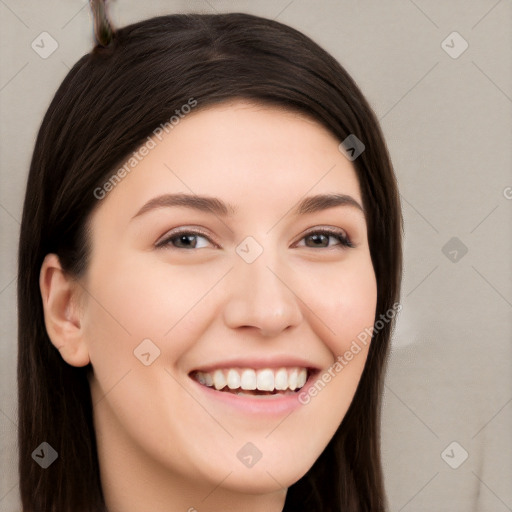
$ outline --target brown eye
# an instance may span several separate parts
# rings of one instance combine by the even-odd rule
[[[183,249],[197,249],[206,247],[209,244],[198,246],[198,239],[202,239],[208,241],[206,242],[211,243],[208,237],[201,233],[192,231],[184,231],[172,234],[156,244],[156,247]]]
[[[350,247],[354,247],[352,243],[343,231],[337,230],[328,230],[324,229],[311,232],[302,239],[311,241],[311,245],[306,242],[305,246],[311,248],[329,248],[333,245],[335,246]],[[338,243],[332,244],[329,246],[330,239],[334,239],[338,241]]]

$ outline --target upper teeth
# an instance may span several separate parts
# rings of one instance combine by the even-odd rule
[[[227,386],[229,389],[256,390],[264,391],[285,390],[289,389],[293,391],[304,386],[307,379],[307,368],[298,368],[262,369],[258,370],[250,369],[239,369],[231,368],[229,369],[217,369],[212,373],[197,371],[194,375],[196,380],[202,384],[220,390]]]

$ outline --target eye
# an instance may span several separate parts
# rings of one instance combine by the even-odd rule
[[[156,247],[166,247],[180,249],[197,249],[206,247],[209,243],[213,243],[205,234],[195,231],[182,231],[180,232],[176,232],[170,236],[167,236],[162,240],[156,243]],[[199,238],[207,241],[207,243],[202,245],[198,241]]]
[[[217,247],[217,246],[208,236],[201,232],[197,231],[182,231],[172,233],[154,245],[158,248],[164,247],[174,249],[198,249],[206,247],[210,243]],[[323,228],[310,232],[300,240],[310,241],[311,245],[307,243],[303,245],[309,248],[331,248],[329,243],[332,238],[338,242],[330,245],[353,248],[354,246],[344,231],[337,229],[331,229]],[[201,246],[199,239],[206,241]]]
[[[354,245],[345,233],[344,231],[336,229],[329,229],[323,228],[318,230],[312,231],[300,240],[311,241],[311,245],[305,244],[306,247],[311,248],[330,248],[329,243],[330,239],[334,239],[339,242],[334,246],[350,247],[351,249]]]

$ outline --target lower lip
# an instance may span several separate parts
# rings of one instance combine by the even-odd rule
[[[189,377],[192,382],[204,393],[207,398],[224,404],[243,413],[248,414],[271,416],[280,416],[289,414],[302,405],[299,400],[299,396],[307,392],[314,383],[317,372],[312,372],[304,386],[296,393],[288,395],[269,395],[241,396],[226,392],[219,391],[214,388],[203,385],[198,382],[193,378]]]

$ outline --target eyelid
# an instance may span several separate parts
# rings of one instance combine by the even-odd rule
[[[334,249],[338,246],[345,248],[352,248],[356,247],[347,232],[342,228],[331,226],[314,226],[301,235],[299,239],[294,243],[292,247],[296,245],[307,237],[316,234],[322,234],[340,239],[338,244],[330,247],[320,248],[321,249]],[[181,226],[181,227],[169,230],[166,234],[159,238],[155,245],[156,248],[166,247],[168,245],[173,249],[181,249],[183,248],[173,247],[168,242],[182,234],[202,236],[217,248],[220,248],[220,245],[214,241],[212,237],[199,227]],[[312,247],[303,246],[307,248],[318,249],[313,247]],[[186,250],[193,250],[191,249],[183,249]]]
[[[348,248],[352,248],[356,246],[352,241],[349,235],[344,229],[332,226],[316,226],[306,231],[296,243],[301,242],[305,238],[313,234],[323,234],[329,236],[338,237],[342,239],[339,245]],[[328,247],[324,249],[334,248],[332,247]]]
[[[220,246],[212,239],[213,238],[201,229],[194,227],[188,227],[184,226],[168,231],[162,236],[159,238],[155,244],[155,248],[164,247],[172,239],[182,234],[199,235],[205,238],[216,247]],[[178,247],[174,249],[179,249]]]

